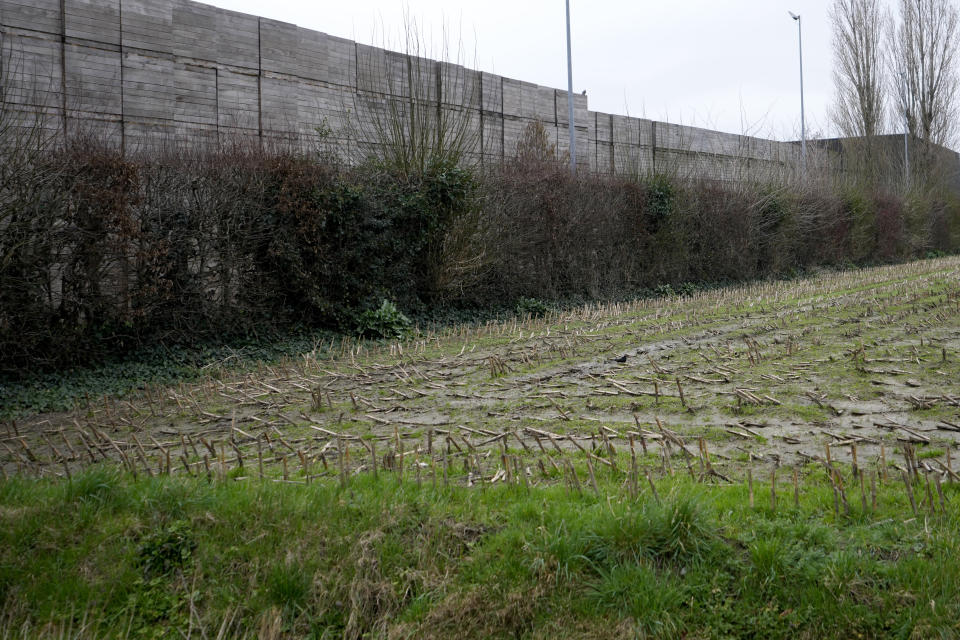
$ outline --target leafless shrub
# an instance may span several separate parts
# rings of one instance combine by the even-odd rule
[[[407,16],[403,27],[401,53],[390,51],[391,43],[384,37],[384,48],[362,47],[358,52],[358,84],[346,122],[347,136],[354,146],[354,163],[371,159],[396,172],[406,175],[471,163],[478,149],[479,137],[479,119],[476,111],[480,94],[476,74],[466,68],[462,46],[452,47],[448,33],[444,29],[439,52],[433,49],[415,20]]]
[[[46,85],[50,79],[27,68],[31,63],[9,37],[0,30],[0,163],[0,284],[0,342],[22,356],[30,352],[29,344],[16,340],[4,340],[3,336],[22,336],[23,332],[32,330],[33,311],[47,304],[57,295],[55,266],[44,257],[55,249],[62,222],[50,213],[61,209],[64,194],[58,188],[59,173],[56,166],[49,162],[48,154],[56,147],[58,130]]]
[[[713,180],[652,173],[628,178],[582,175],[572,178],[534,122],[523,134],[515,157],[500,168],[487,169],[481,181],[481,209],[466,225],[449,229],[450,245],[471,248],[450,272],[447,284],[452,297],[479,304],[496,304],[521,297],[594,299],[654,291],[686,290],[691,283],[739,281],[797,272],[816,265],[896,260],[923,254],[934,240],[934,227],[947,228],[958,212],[923,195],[911,200],[877,187],[828,179],[827,172],[812,172],[805,180],[787,180],[781,173],[768,180]]]

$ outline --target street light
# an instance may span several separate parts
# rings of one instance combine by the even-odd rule
[[[802,27],[801,16],[788,10],[790,17],[797,22],[798,26],[799,49],[800,59],[800,78],[801,100],[801,120],[802,166],[804,173],[806,172],[807,164],[804,109],[803,71],[802,40]]]
[[[574,110],[572,80],[572,58],[571,41],[570,18],[570,5],[569,0],[566,0],[566,25],[567,47],[568,77],[568,114],[569,142],[570,162],[571,174],[575,175],[576,171],[576,151],[574,121]]]

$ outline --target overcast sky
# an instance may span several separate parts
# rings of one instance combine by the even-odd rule
[[[802,16],[807,135],[833,135],[828,113],[832,92],[830,32],[828,20],[829,0],[679,0],[675,1],[571,0],[574,91],[588,91],[590,109],[782,139],[799,139],[800,127],[799,61],[797,23],[790,18],[788,10]],[[473,2],[461,0],[409,0],[405,2],[377,0],[211,0],[209,4],[280,20],[369,44],[383,46],[385,37],[396,44],[407,13],[427,32],[461,34],[469,65],[505,76],[563,89],[567,86],[564,0],[488,0]]]

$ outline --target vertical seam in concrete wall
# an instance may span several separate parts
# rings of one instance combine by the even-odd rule
[[[479,109],[479,118],[480,162],[482,168],[485,164],[485,160],[484,109],[483,78],[483,72],[476,72],[477,83],[477,97]]]
[[[65,4],[66,0],[60,0],[60,25],[61,29],[60,40],[61,88],[62,129],[65,140],[67,136],[67,97],[66,74],[66,17]]]
[[[593,115],[593,169],[595,172],[600,165],[600,155],[599,145],[597,143],[597,119],[601,116],[594,110]]]
[[[361,91],[359,80],[360,71],[359,70],[360,65],[359,60],[359,46],[357,42],[354,42],[354,69],[355,73],[353,95],[354,108],[357,109],[360,102],[359,95]],[[347,153],[355,153],[358,157],[360,153],[359,133],[359,129],[362,125],[359,112],[353,115],[358,125],[348,128],[348,137],[351,133],[357,138],[353,140],[354,150]],[[350,147],[350,142],[348,139],[348,150]]]
[[[613,118],[613,114],[607,114],[607,117],[609,129],[609,171],[611,175],[616,174],[615,155],[615,142]]]
[[[553,124],[556,129],[559,123],[557,115],[558,108],[557,107],[557,95],[558,93],[555,89],[553,92],[554,103],[553,116],[554,119]],[[569,122],[568,127],[569,129],[570,124]]]
[[[258,16],[257,20],[258,30],[258,40],[257,44],[258,52],[258,67],[257,82],[258,104],[258,137],[262,147],[263,139],[263,123],[262,100],[262,79],[263,75],[262,64],[262,33],[261,20]]]
[[[217,143],[219,146],[221,142],[220,129],[219,86],[219,64],[217,63],[214,67],[215,91],[215,131]]]
[[[501,135],[501,156],[500,160],[502,164],[506,157],[505,130],[506,128],[505,123],[506,123],[504,111],[504,79],[501,75],[500,80],[500,93],[501,103],[499,108],[501,123],[500,131]]]
[[[412,69],[413,64],[411,56],[408,54],[403,57],[406,59],[408,103],[409,113],[409,140],[413,140],[416,129],[415,119],[416,115],[414,104],[415,104]],[[386,59],[384,63],[383,79],[387,85],[381,88],[386,91],[387,101],[392,100],[393,87],[390,78],[390,69],[391,63]],[[420,81],[418,77],[418,85]]]
[[[124,99],[125,90],[124,83],[124,57],[123,14],[123,0],[118,0],[119,49],[120,65],[119,71],[120,77],[120,116],[121,138],[121,154],[125,156],[126,148],[126,121]]]
[[[442,68],[439,62],[433,62],[436,90],[436,114],[438,125],[438,132],[442,135],[443,131],[442,126],[442,113],[443,97],[442,93],[443,89],[442,78]]]
[[[657,138],[657,125],[656,121],[651,121],[651,173],[656,174],[656,160]]]

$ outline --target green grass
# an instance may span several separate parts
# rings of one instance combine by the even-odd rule
[[[112,385],[95,378],[87,387],[26,389],[22,408],[82,398],[71,414],[29,416],[7,426],[4,473],[40,473],[47,478],[14,477],[0,481],[0,639],[25,637],[606,638],[740,638],[957,637],[960,633],[960,568],[955,558],[960,538],[959,486],[945,483],[946,514],[923,482],[913,487],[917,516],[892,465],[900,460],[896,433],[866,431],[886,443],[889,478],[871,509],[870,481],[879,454],[863,445],[859,463],[868,469],[864,506],[846,463],[842,467],[848,505],[837,504],[825,471],[796,458],[782,461],[776,509],[771,507],[769,455],[780,441],[762,425],[787,422],[811,452],[821,451],[823,431],[843,432],[830,405],[849,407],[876,397],[903,422],[953,418],[948,403],[915,410],[901,400],[905,392],[937,398],[957,375],[956,353],[941,363],[941,348],[957,325],[953,317],[934,323],[931,309],[918,311],[911,297],[956,284],[932,275],[921,292],[903,289],[910,276],[862,284],[878,275],[853,273],[842,278],[849,300],[840,300],[835,277],[782,289],[757,285],[708,298],[550,316],[542,321],[443,331],[404,343],[404,358],[389,343],[360,345],[355,354],[284,360],[268,369],[256,359],[283,358],[283,351],[227,360],[205,370],[191,360],[185,370],[199,381],[172,389],[158,408],[159,390],[127,396],[126,401],[86,400],[84,388],[103,394]],[[580,451],[526,450],[516,436],[478,447],[467,459],[489,479],[501,468],[501,452],[531,466],[530,490],[519,484],[467,488],[466,459],[451,449],[450,488],[413,455],[401,483],[388,469],[354,475],[368,454],[353,443],[347,488],[338,487],[337,453],[318,461],[310,424],[377,443],[378,456],[397,445],[377,438],[393,428],[408,452],[423,444],[429,431],[420,415],[497,433],[530,427],[576,436],[593,453],[591,473]],[[640,496],[631,498],[623,471],[632,467],[624,432],[635,427],[633,412],[641,428],[656,431],[656,419],[683,436],[694,453],[701,435],[717,471],[742,484],[748,468],[753,472],[754,507],[745,485],[698,482],[687,476],[706,471],[674,450],[672,462],[652,439],[639,441],[639,466],[655,475],[657,500],[640,474]],[[135,479],[99,462],[89,469],[80,429],[106,431],[132,455],[131,436],[173,443],[173,477]],[[212,454],[214,482],[202,478],[207,464],[176,435],[187,432],[192,446],[206,433],[222,454],[235,414],[247,465],[221,472]],[[638,354],[621,367],[606,368],[611,357],[675,337],[682,341],[651,353],[667,374]],[[915,447],[917,458],[938,461],[957,444],[949,434],[930,434],[931,445]],[[665,397],[604,394],[614,388],[603,376],[648,393],[655,377]],[[136,387],[154,380],[143,370],[105,372],[109,379]],[[736,408],[736,386],[779,400]],[[253,479],[261,438],[270,444],[265,480]],[[254,409],[248,397],[262,398],[255,378],[284,389]],[[621,432],[612,454],[598,436],[602,424]],[[512,370],[491,382],[490,356],[502,357]],[[552,464],[573,461],[581,492]],[[761,433],[746,439],[727,430],[731,418]],[[313,455],[306,469],[278,437]],[[445,463],[438,429],[427,461]],[[567,376],[563,371],[573,366],[600,369],[597,376]],[[801,473],[801,504],[793,503],[792,470]],[[892,314],[880,301],[903,302],[908,315]],[[752,363],[744,337],[757,342],[761,361]],[[673,396],[679,376],[692,412]],[[919,380],[917,387],[879,387],[893,381]],[[720,363],[731,371],[729,383],[716,381]],[[809,390],[825,397],[823,408],[807,395]],[[157,450],[150,448],[149,467],[157,470]],[[833,460],[847,460],[847,450],[836,448]],[[544,374],[543,385],[520,380]],[[696,336],[714,336],[707,350]]]
[[[187,478],[134,479],[108,467],[94,467],[63,482],[18,477],[0,482],[0,637],[62,637],[83,628],[82,637],[160,638],[188,634],[231,637],[585,637],[744,638],[955,637],[960,631],[960,565],[954,559],[960,539],[960,491],[946,485],[947,514],[912,517],[901,485],[882,486],[876,513],[852,498],[850,515],[834,515],[832,494],[817,470],[806,476],[798,509],[785,485],[775,512],[770,507],[768,486],[755,482],[756,506],[749,509],[744,485],[700,485],[680,476],[658,480],[659,503],[647,489],[635,499],[599,472],[600,492],[499,485],[484,490],[399,483],[391,476],[353,478],[346,490],[332,484],[295,485],[247,480],[216,482]]]

